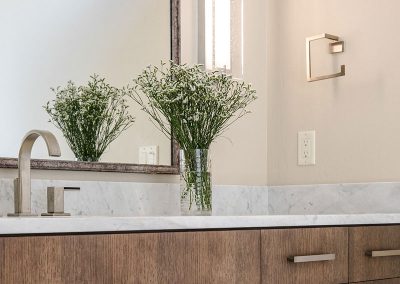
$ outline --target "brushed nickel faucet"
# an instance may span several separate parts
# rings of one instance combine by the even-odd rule
[[[18,178],[14,180],[14,196],[15,212],[7,215],[10,216],[34,216],[31,211],[31,168],[30,164],[31,160],[31,152],[34,144],[38,137],[42,137],[46,144],[49,156],[60,157],[61,155],[60,147],[56,138],[51,132],[43,130],[32,130],[25,135],[20,148],[18,162]]]

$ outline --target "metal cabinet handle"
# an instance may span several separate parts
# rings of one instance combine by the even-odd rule
[[[330,261],[335,260],[335,254],[322,254],[320,255],[316,255],[298,256],[292,256],[287,258],[287,259],[289,262],[298,263],[315,262],[322,261]]]
[[[381,257],[396,256],[400,256],[400,250],[382,250],[380,251],[368,251],[366,252],[366,256],[373,257]]]

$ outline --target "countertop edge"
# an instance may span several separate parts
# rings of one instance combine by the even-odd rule
[[[243,216],[189,216],[135,217],[101,217],[97,216],[89,217],[33,217],[28,218],[24,217],[12,218],[8,217],[0,218],[0,236],[15,235],[64,234],[118,233],[129,232],[187,231],[194,230],[221,230],[279,228],[298,227],[350,226],[383,225],[387,225],[400,224],[400,214],[360,214],[316,215],[277,215]]]

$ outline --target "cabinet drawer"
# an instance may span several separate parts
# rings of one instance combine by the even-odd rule
[[[350,265],[349,270],[349,274],[350,282],[354,282],[379,279],[392,278],[400,277],[400,226],[372,226],[370,227],[359,227],[349,228],[349,261]]]
[[[356,282],[359,284],[363,283],[368,284],[400,284],[400,278],[393,278],[395,279],[390,279],[376,280],[361,282]]]
[[[237,283],[256,284],[260,283],[260,230],[241,230],[239,231],[179,232],[106,234],[96,235],[37,236],[17,237],[0,237],[0,284],[35,284],[48,283],[52,284],[61,283],[91,284],[126,283],[209,283],[228,284]]]
[[[261,230],[261,237],[262,283],[291,283],[289,284],[302,283],[308,284],[311,283],[322,283],[326,284],[331,283],[348,283],[348,228],[304,228],[302,229],[289,229]]]

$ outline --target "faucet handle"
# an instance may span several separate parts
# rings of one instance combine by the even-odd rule
[[[72,214],[68,213],[64,213],[64,191],[67,190],[80,190],[80,188],[78,187],[48,187],[47,190],[47,213],[43,213],[40,215],[45,216],[69,216]]]

